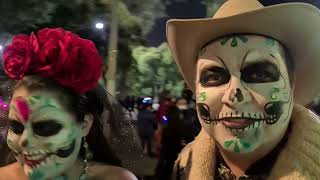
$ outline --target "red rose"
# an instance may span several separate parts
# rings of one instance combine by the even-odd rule
[[[59,40],[63,40],[64,36],[66,32],[64,29],[60,28],[45,28],[40,30],[39,30],[37,34],[39,39],[39,43],[41,46],[46,43],[49,39],[59,41]]]
[[[18,35],[14,37],[14,38],[11,45],[5,47],[3,53],[3,60],[4,68],[6,73],[10,78],[15,79],[17,80],[22,78],[25,74],[31,71],[31,62],[34,55],[32,44],[31,45],[29,36],[23,35]],[[33,43],[37,44],[35,40]]]
[[[91,89],[96,85],[98,81],[101,76],[102,70],[102,60],[98,53],[96,48],[92,41],[87,40],[76,37],[71,37],[61,48],[60,57],[57,66],[59,69],[57,73],[57,77],[55,79],[62,85],[69,87],[73,89],[80,94],[82,94]]]
[[[53,29],[46,28],[39,31],[38,32],[39,44],[40,42],[39,58],[37,63],[37,68],[36,73],[37,73],[45,77],[51,77],[55,72],[56,67],[55,66],[57,61],[59,57],[60,49],[61,49],[60,45],[65,43],[64,42],[66,37],[65,36],[67,31],[65,31],[61,28],[57,28]]]
[[[62,86],[69,88],[78,93],[82,94],[91,89],[97,84],[102,72],[102,60],[93,42],[89,40],[82,39],[77,35],[59,28],[53,29],[45,28],[47,29],[40,30],[36,36],[32,33],[30,37],[25,35],[16,36],[13,40],[12,44],[5,48],[3,54],[4,64],[5,70],[9,77],[13,79],[21,79],[26,74],[33,74],[52,79],[57,81]]]

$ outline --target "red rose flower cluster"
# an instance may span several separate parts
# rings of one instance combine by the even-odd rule
[[[64,87],[70,88],[76,92],[82,94],[91,89],[97,84],[102,72],[102,60],[98,53],[97,49],[92,41],[80,38],[79,36],[61,28],[52,29],[46,28],[39,31],[36,36],[33,32],[30,36],[24,35],[18,35],[14,37],[12,43],[4,48],[3,57],[4,68],[7,75],[11,78],[17,80],[22,79],[25,75],[29,75],[33,74],[48,78],[52,78]]]

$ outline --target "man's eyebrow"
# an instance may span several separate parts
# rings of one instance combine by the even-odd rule
[[[224,68],[226,68],[229,73],[229,70],[227,66],[226,65],[226,64],[220,56],[216,56],[221,63],[223,64]]]
[[[258,69],[262,68],[267,69],[265,68],[271,67],[277,70],[278,72],[279,70],[278,66],[274,63],[267,60],[262,60],[264,61],[249,62],[243,65],[245,66],[240,70],[243,71],[244,69],[251,68],[260,68]]]
[[[263,59],[259,60],[250,62],[245,62],[243,68],[241,69],[243,69],[250,66],[261,65],[268,66],[272,66],[276,68],[278,68],[277,64],[269,60],[265,59]]]

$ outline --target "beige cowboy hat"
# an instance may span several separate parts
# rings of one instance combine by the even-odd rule
[[[320,10],[310,4],[302,3],[287,3],[264,7],[258,0],[229,0],[223,4],[212,18],[196,19],[174,19],[167,22],[167,39],[174,58],[178,67],[191,90],[195,93],[196,67],[196,63],[199,50],[207,43],[215,39],[229,34],[240,33],[258,34],[274,38],[286,46],[292,56],[296,71],[295,70],[294,98],[295,102],[304,105],[309,103],[320,93]]]

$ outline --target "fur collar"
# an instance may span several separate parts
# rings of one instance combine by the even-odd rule
[[[299,105],[294,105],[294,107],[291,119],[292,125],[292,131],[289,135],[287,145],[284,147],[279,155],[277,160],[270,173],[269,179],[293,180],[298,179],[320,179],[320,158],[319,154],[320,150],[320,124],[319,117],[317,116],[309,110]],[[182,179],[191,180],[212,180],[214,176],[215,164],[215,143],[203,129],[194,141],[185,147],[183,151],[180,154],[175,165],[174,177],[178,176]]]

